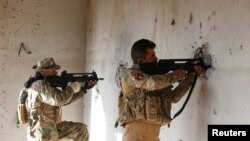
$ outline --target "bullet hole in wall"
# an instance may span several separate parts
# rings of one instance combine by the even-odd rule
[[[215,31],[217,28],[217,26],[215,25],[213,25],[212,29]]]
[[[172,19],[171,24],[173,27],[175,25],[175,21],[176,20]]]
[[[215,115],[217,115],[217,111],[216,108],[214,108],[213,113]]]
[[[212,15],[216,15],[216,12],[214,11],[212,11]]]
[[[189,24],[192,24],[193,22],[193,14],[191,12],[189,19]]]
[[[242,51],[243,49],[243,45],[241,43],[240,48]]]
[[[209,22],[211,19],[211,17],[209,15],[207,19]]]
[[[6,2],[3,4],[3,8],[8,8],[8,1],[4,1]]]
[[[229,51],[230,55],[233,55],[232,49],[230,47]]]

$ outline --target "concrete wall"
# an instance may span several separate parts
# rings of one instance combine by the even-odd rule
[[[54,57],[55,61],[61,66],[61,70],[66,70],[69,72],[83,72],[85,63],[86,16],[86,0],[7,0],[0,0],[0,141],[26,141],[26,126],[16,128],[16,113],[17,99],[19,94],[19,90],[23,87],[23,82],[28,79],[30,75],[34,75],[34,70],[32,70],[32,66],[40,59],[47,57]],[[82,121],[83,115],[83,110],[82,99],[74,104],[63,109],[63,118],[67,120]],[[22,42],[27,49],[31,51],[31,54],[27,54],[23,49],[19,56],[18,54]]]
[[[117,101],[119,89],[115,85],[115,76],[116,68],[120,60],[127,61],[131,66],[130,52],[130,48],[135,41],[142,38],[147,38],[153,40],[157,45],[156,52],[159,58],[192,58],[195,49],[206,43],[212,55],[215,69],[210,72],[207,80],[200,80],[198,81],[193,94],[183,113],[171,123],[171,128],[163,127],[160,136],[162,141],[170,140],[173,141],[202,141],[207,139],[207,124],[249,124],[250,111],[248,99],[250,90],[248,85],[250,80],[249,73],[249,63],[247,63],[250,51],[249,46],[250,0],[244,0],[237,1],[233,0],[160,0],[90,0],[89,4],[87,24],[87,47],[86,70],[90,70],[95,69],[99,77],[104,77],[106,81],[100,81],[98,85],[92,91],[92,95],[88,95],[84,105],[89,106],[84,111],[91,116],[84,116],[84,121],[89,124],[90,132],[90,140],[95,141],[99,140],[106,141],[121,141],[122,128],[114,128],[113,126],[117,116]],[[173,105],[173,114],[179,109],[183,102],[182,100],[179,104]]]
[[[34,72],[31,68],[37,60],[50,56],[54,57],[56,62],[62,66],[62,70],[67,70],[71,72],[90,71],[95,70],[99,77],[104,77],[105,81],[100,81],[98,85],[86,95],[83,105],[80,101],[64,109],[63,119],[84,122],[89,125],[90,141],[121,141],[123,128],[114,128],[114,124],[117,117],[117,101],[119,89],[115,85],[115,71],[121,59],[131,64],[130,49],[135,40],[146,38],[153,40],[157,45],[156,52],[159,58],[192,58],[194,50],[203,44],[208,43],[215,69],[210,72],[207,80],[199,80],[192,96],[184,112],[172,122],[171,128],[163,127],[160,136],[162,141],[199,141],[207,139],[207,124],[249,124],[249,92],[248,83],[250,79],[248,75],[250,66],[247,62],[249,58],[249,31],[250,16],[249,12],[250,0],[242,0],[238,1],[232,0],[140,0],[62,0],[58,1],[40,0],[0,0],[0,110],[0,137],[2,141],[16,140],[25,141],[26,128],[21,126],[18,130],[15,126],[15,112],[17,104],[17,98],[19,91],[23,86],[23,82]],[[27,54],[23,49],[18,56],[21,42],[30,50],[32,54]],[[183,102],[182,100],[179,104],[173,105],[173,114],[179,109]]]

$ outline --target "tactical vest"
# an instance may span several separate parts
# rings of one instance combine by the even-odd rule
[[[149,91],[145,89],[141,89],[130,86],[129,86],[122,80],[121,79],[121,84],[122,90],[120,93],[118,106],[119,110],[119,115],[118,120],[121,124],[123,127],[126,123],[134,121],[141,121],[158,124],[163,125],[170,123],[171,119],[170,111],[171,109],[171,103],[170,99],[167,98],[167,91],[171,89],[172,86],[168,86],[170,87],[164,89],[164,93],[163,90]]]
[[[38,80],[37,82],[36,80],[30,88],[26,88],[22,90],[21,91],[19,97],[19,103],[17,107],[17,124],[26,124],[30,119],[35,120],[39,120],[40,117],[44,122],[53,122],[57,123],[61,122],[61,107],[57,106],[52,106],[37,100],[38,94],[40,92],[38,92],[33,89],[37,89],[34,87],[41,87],[41,83],[47,83],[41,80]]]
[[[48,89],[46,89],[48,85],[50,85],[49,83],[43,80],[38,80],[34,82],[30,88],[29,87],[28,94],[29,94],[26,101],[26,107],[29,112],[29,118],[34,121],[38,120],[41,122],[50,122],[57,123],[61,122],[61,107],[59,106],[53,106],[45,103],[40,100],[41,94],[44,96],[48,97],[51,96],[48,92],[46,95],[46,91],[51,91]],[[49,102],[49,99],[47,99],[47,102]],[[42,90],[44,91],[41,91]]]

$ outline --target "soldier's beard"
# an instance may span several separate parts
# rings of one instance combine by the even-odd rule
[[[151,74],[157,74],[157,61],[153,61],[155,62],[145,63],[139,63],[139,66],[140,70],[144,72],[144,73]]]

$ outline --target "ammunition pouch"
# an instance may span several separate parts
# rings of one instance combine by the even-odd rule
[[[18,123],[22,125],[27,123],[28,121],[27,111],[26,106],[25,104],[18,104],[17,112],[18,116]]]
[[[17,107],[17,117],[18,115],[17,120],[18,120],[17,123],[22,125],[27,123],[28,121],[28,114],[27,109],[25,103],[28,95],[27,90],[28,89],[24,89],[22,90],[21,91],[19,97],[19,103]]]

